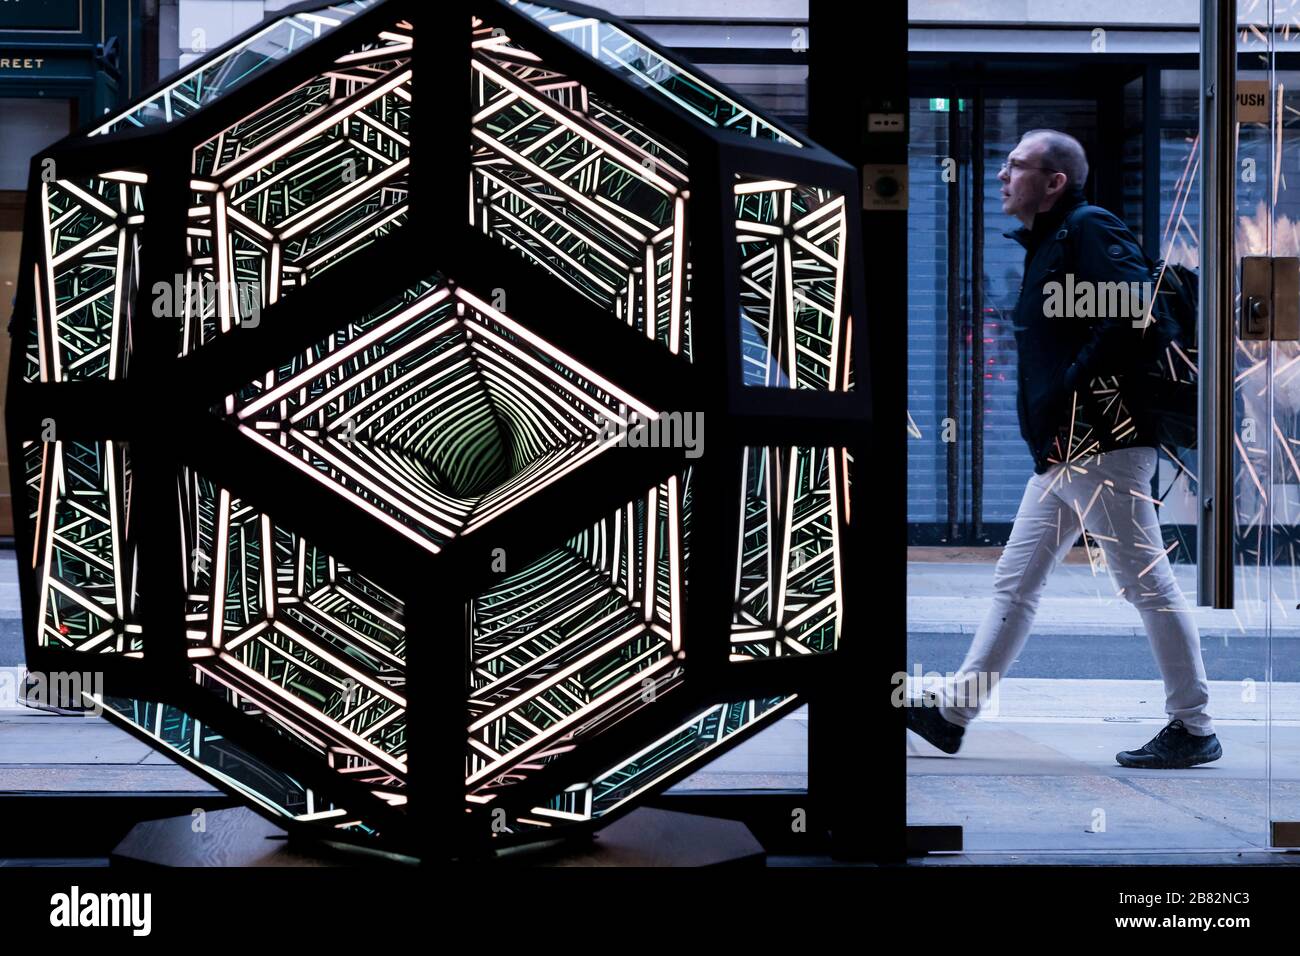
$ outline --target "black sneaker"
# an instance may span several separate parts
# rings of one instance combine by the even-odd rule
[[[908,698],[906,705],[906,723],[907,729],[916,733],[941,751],[950,754],[956,753],[960,747],[965,728],[950,722],[940,715],[936,695],[927,692],[922,698]]]
[[[1180,719],[1174,719],[1150,741],[1138,750],[1116,753],[1116,761],[1124,767],[1165,769],[1172,768],[1185,768],[1217,760],[1222,756],[1222,747],[1215,734],[1200,736],[1191,734]]]

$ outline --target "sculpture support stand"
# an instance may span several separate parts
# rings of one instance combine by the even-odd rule
[[[301,846],[289,839],[285,831],[246,808],[208,812],[202,832],[194,832],[195,819],[188,815],[143,822],[136,825],[115,849],[111,858],[113,865],[168,867],[193,866],[285,867],[324,867],[412,862],[409,858],[329,845]],[[590,840],[575,844],[569,840],[546,847],[513,849],[498,855],[499,862],[509,865],[559,867],[585,866],[678,866],[765,865],[765,851],[746,826],[736,821],[643,807],[615,821]]]

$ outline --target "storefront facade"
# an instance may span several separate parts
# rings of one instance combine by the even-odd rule
[[[95,117],[108,112],[141,89],[143,24],[152,21],[140,0],[8,0],[0,4],[0,143],[5,144],[0,154],[0,313],[8,323],[16,287],[28,174],[28,158]],[[0,538],[13,535],[12,501],[6,461],[0,470]],[[9,337],[0,337],[0,377],[8,367]],[[6,444],[0,440],[0,455],[5,455]]]

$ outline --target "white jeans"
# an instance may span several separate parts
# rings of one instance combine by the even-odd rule
[[[1081,522],[1089,540],[1100,544],[1117,589],[1139,611],[1164,682],[1167,715],[1181,719],[1189,732],[1204,736],[1214,732],[1208,708],[1208,688],[1197,628],[1169,564],[1149,488],[1158,453],[1150,447],[1132,447],[1099,454],[1072,463],[1058,464],[1029,480],[1008,541],[995,570],[993,605],[979,627],[957,678],[948,680],[940,691],[943,718],[965,727],[979,711],[978,676],[983,673],[986,692],[1008,671],[1028,637],[1044,585],[1052,571],[1079,538]]]

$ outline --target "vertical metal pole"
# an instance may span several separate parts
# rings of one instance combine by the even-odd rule
[[[1160,207],[1160,125],[1162,118],[1160,93],[1161,71],[1159,67],[1148,65],[1143,73],[1142,142],[1142,154],[1143,170],[1142,178],[1143,210],[1142,225],[1144,248],[1153,260],[1163,259],[1166,251],[1161,248]]]
[[[946,254],[947,324],[946,366],[947,370],[946,416],[958,423],[962,422],[961,399],[962,356],[966,353],[962,343],[961,282],[961,177],[954,171],[947,188],[947,250]],[[958,441],[947,441],[946,446],[946,481],[948,544],[956,544],[960,534],[960,445]],[[960,155],[960,130],[959,89],[948,88],[947,155],[955,159]]]
[[[853,520],[848,529],[855,555],[869,549],[880,556],[867,573],[865,561],[845,588],[870,594],[871,627],[845,630],[837,668],[821,694],[809,701],[809,795],[814,807],[827,807],[832,857],[899,864],[906,859],[907,787],[904,710],[891,704],[896,675],[907,669],[906,601],[907,387],[907,210],[862,210],[857,202],[863,238],[861,258],[848,268],[860,269],[869,294],[864,321],[855,317],[854,332],[867,335],[870,363],[869,394],[872,422],[854,445]],[[840,0],[809,0],[809,131],[814,139],[855,165],[880,164],[908,166],[907,4],[845,4]],[[871,113],[903,113],[904,131],[872,132],[867,121]],[[866,760],[860,758],[860,731],[867,726],[885,743]]]
[[[1233,467],[1234,367],[1234,285],[1236,262],[1234,245],[1235,163],[1236,0],[1201,0],[1200,37],[1200,149],[1200,213],[1199,390],[1198,456],[1199,489],[1197,603],[1227,610],[1233,606],[1234,525],[1235,503]]]
[[[983,283],[985,175],[984,152],[984,96],[982,88],[976,88],[973,94],[970,148],[971,192],[970,292],[972,337],[971,444],[972,503],[971,508],[971,542],[979,545],[983,538],[984,434],[985,374]]]

